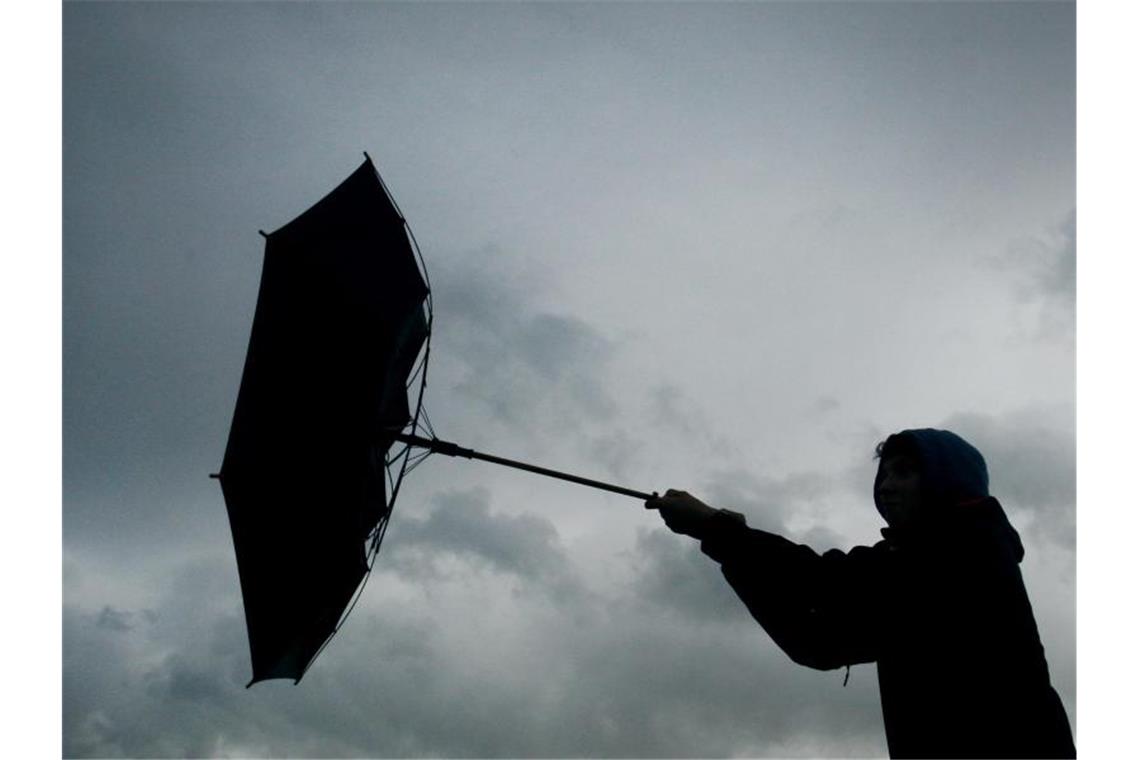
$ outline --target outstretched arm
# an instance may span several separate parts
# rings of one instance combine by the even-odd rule
[[[713,508],[682,491],[669,490],[664,496],[646,502],[646,507],[659,510],[667,525],[675,532],[699,539],[704,553],[720,563],[726,579],[768,634],[795,662],[818,669],[829,669],[877,659],[884,621],[882,600],[885,553],[862,546],[846,553],[834,549],[821,555],[805,545],[797,544],[775,534],[749,528],[740,514]]]

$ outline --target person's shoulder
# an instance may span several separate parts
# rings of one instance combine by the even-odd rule
[[[962,531],[958,537],[966,539],[962,543],[968,543],[973,552],[979,555],[988,554],[1018,563],[1024,558],[1025,551],[1019,533],[1009,520],[1007,515],[998,500],[990,495],[985,498],[959,505]]]
[[[887,558],[894,550],[886,539],[867,545],[857,545],[846,550],[835,548],[824,552],[822,556],[834,559],[845,559],[857,562],[879,562]]]

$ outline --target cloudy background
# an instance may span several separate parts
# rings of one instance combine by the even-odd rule
[[[342,180],[369,150],[416,232],[435,288],[436,328],[427,403],[438,434],[462,444],[648,490],[680,487],[821,550],[875,541],[879,525],[870,498],[874,443],[903,426],[949,426],[977,444],[990,461],[993,488],[1027,543],[1024,571],[1056,685],[1075,724],[1074,406],[1074,7],[1068,3],[609,5],[67,4],[63,16],[63,753],[68,756],[885,756],[874,667],[820,673],[793,665],[756,626],[694,543],[672,535],[634,500],[465,460],[430,458],[407,479],[374,574],[356,611],[299,685],[275,681],[244,690],[250,671],[237,574],[223,500],[216,483],[255,304],[264,230],[281,226]]]

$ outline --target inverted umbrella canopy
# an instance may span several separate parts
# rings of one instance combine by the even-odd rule
[[[261,283],[235,411],[219,477],[232,530],[245,611],[253,671],[252,684],[265,679],[292,678],[297,683],[334,630],[369,569],[367,544],[377,545],[391,508],[391,495],[399,484],[387,477],[388,450],[397,434],[415,420],[408,399],[408,384],[430,331],[429,288],[419,268],[406,225],[369,158],[333,191],[287,225],[267,235]]]
[[[340,624],[373,564],[404,475],[431,453],[481,460],[644,500],[656,495],[478,451],[436,438],[424,414],[423,423],[431,438],[419,436],[432,321],[430,289],[410,230],[366,153],[366,161],[332,192],[283,228],[267,235],[261,283],[234,416],[219,477],[233,534],[253,667],[252,683],[275,678],[300,679]],[[414,407],[409,404],[408,391],[419,381]]]

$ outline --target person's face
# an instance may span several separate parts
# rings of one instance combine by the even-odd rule
[[[914,521],[920,510],[920,476],[918,462],[913,456],[901,454],[884,458],[880,464],[882,476],[874,495],[877,508],[890,526],[899,527]]]

